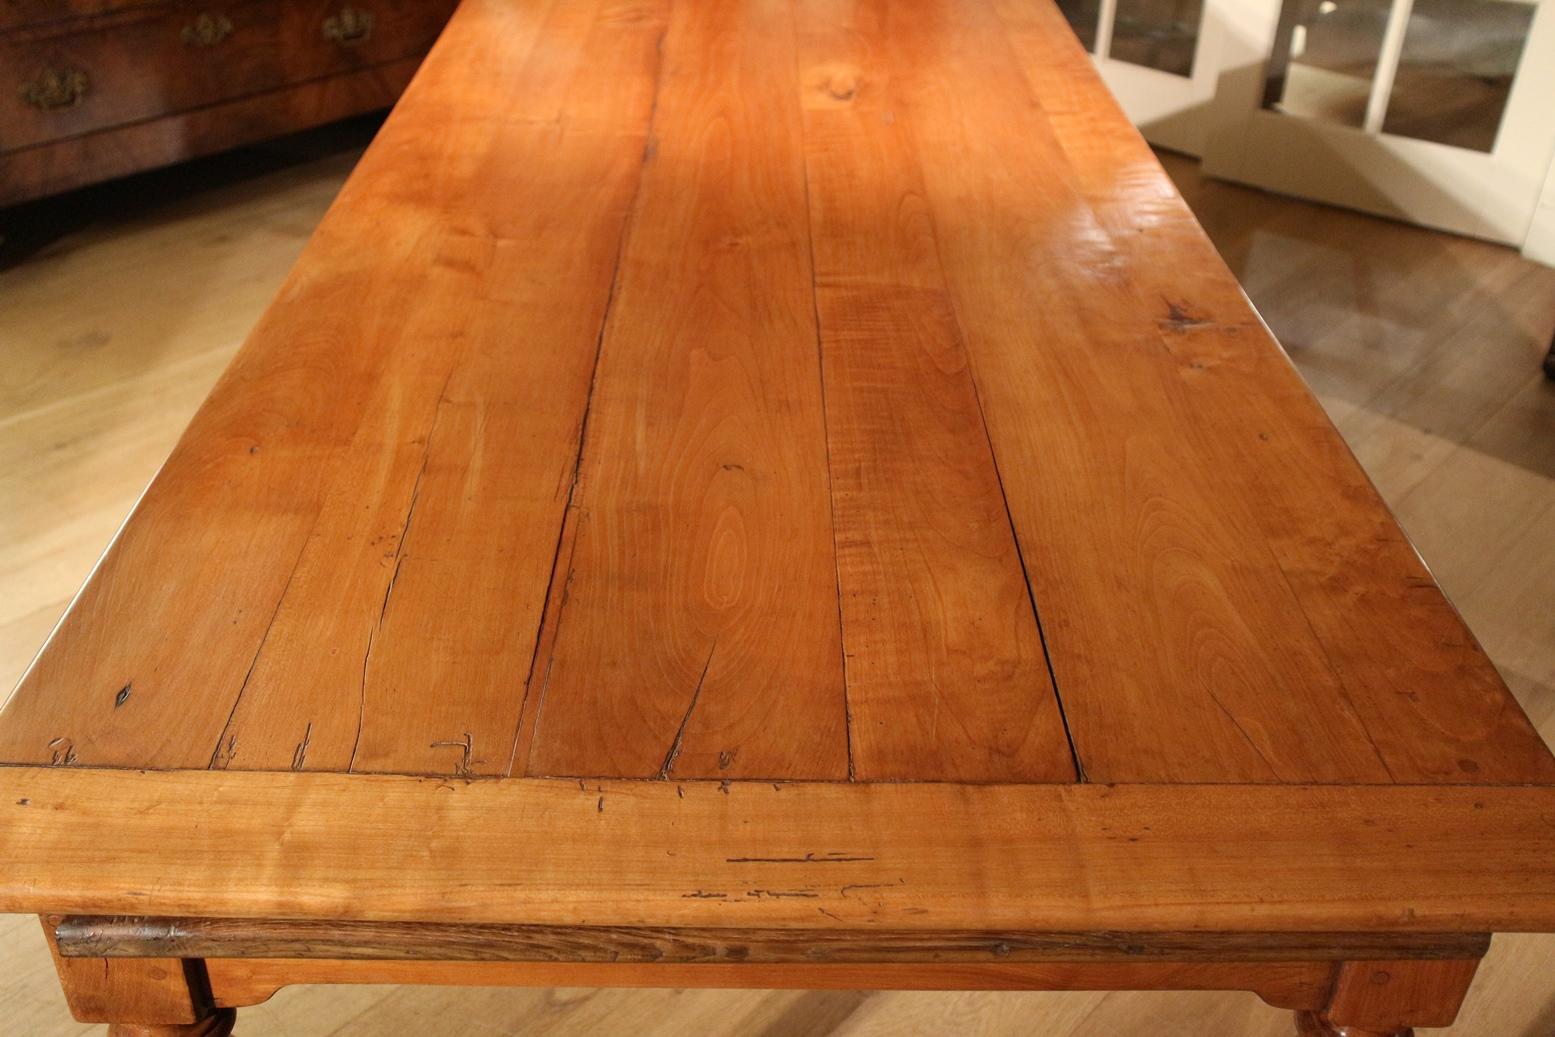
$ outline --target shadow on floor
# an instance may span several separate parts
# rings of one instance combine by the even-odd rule
[[[95,225],[121,224],[144,217],[158,209],[212,191],[243,184],[290,167],[344,152],[363,150],[380,127],[387,113],[372,113],[241,148],[75,190],[64,194],[0,209],[0,271],[8,270],[68,235]]]

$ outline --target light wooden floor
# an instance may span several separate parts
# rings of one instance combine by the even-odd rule
[[[1203,181],[1189,162],[1168,156],[1169,169],[1549,741],[1555,739],[1555,387],[1540,378],[1539,362],[1555,321],[1555,272],[1525,263],[1510,251]],[[270,296],[352,164],[366,130],[353,130],[104,192],[12,222],[0,276],[0,683],[10,688]],[[1020,1035],[1034,1037],[1289,1037],[1289,1017],[1244,994],[921,994],[452,990],[401,988],[301,988],[242,1013],[241,1037],[352,1035],[684,1035]],[[1455,1037],[1555,1037],[1555,937],[1499,937]],[[99,1032],[67,1017],[35,919],[0,916],[0,1034],[38,1037]],[[270,171],[240,178],[232,171],[257,164]],[[225,186],[192,190],[215,175]]]

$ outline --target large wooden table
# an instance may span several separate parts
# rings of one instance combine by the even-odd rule
[[[1451,1023],[1492,931],[1555,929],[1555,762],[1047,0],[467,0],[248,340],[0,717],[0,909],[42,913],[73,1011],[125,1034],[225,1034],[233,1012],[290,983],[391,982],[884,988],[1231,988],[1297,1011],[1304,1034],[1370,1034]]]

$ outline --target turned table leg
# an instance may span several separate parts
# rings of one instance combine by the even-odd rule
[[[229,1037],[232,1031],[236,1015],[235,1009],[218,1010],[203,1021],[191,1024],[133,1024],[127,1023],[109,1024],[108,1037]]]
[[[1337,1025],[1331,1022],[1322,1014],[1317,1012],[1301,1011],[1296,1014],[1298,1037],[1415,1037],[1413,1028],[1390,1030],[1386,1031]]]
[[[1345,962],[1336,966],[1334,985],[1327,1006],[1320,1011],[1298,1011],[1296,1015],[1298,1037],[1413,1037],[1413,1027],[1447,1027],[1455,1020],[1479,964],[1479,959]]]
[[[232,1032],[236,1010],[217,1008],[213,1002],[203,961],[174,958],[127,957],[82,957],[62,955],[54,935],[60,918],[46,915],[42,920],[70,1012],[78,1021],[109,1024],[109,1037],[228,1037]]]

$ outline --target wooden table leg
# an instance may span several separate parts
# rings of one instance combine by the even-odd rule
[[[1322,1011],[1298,1011],[1296,1017],[1298,1037],[1413,1037],[1413,1027],[1447,1027],[1455,1020],[1479,964],[1479,959],[1345,962],[1336,966],[1335,983],[1327,1005]]]
[[[227,1037],[232,1033],[236,1009],[215,1007],[203,960],[171,957],[68,957],[60,953],[55,931],[60,917],[47,915],[42,920],[68,1006],[77,1021],[109,1024],[109,1037]]]
[[[236,1017],[235,1009],[223,1009],[195,1024],[175,1024],[167,1025],[122,1023],[109,1025],[108,1037],[230,1037]]]
[[[1298,1037],[1413,1037],[1414,1029],[1383,1031],[1335,1025],[1321,1013],[1304,1011],[1296,1013],[1298,1033]]]

